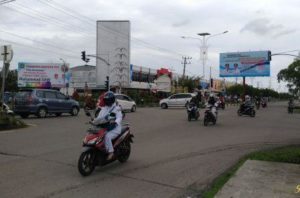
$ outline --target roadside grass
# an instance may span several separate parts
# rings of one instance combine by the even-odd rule
[[[225,184],[231,177],[235,175],[236,171],[243,165],[246,160],[260,160],[265,161],[278,162],[291,163],[300,164],[300,145],[295,145],[291,146],[288,146],[272,149],[254,152],[247,155],[239,160],[238,163],[233,166],[227,171],[216,178],[207,190],[203,192],[201,197],[206,198],[213,198],[217,193]]]

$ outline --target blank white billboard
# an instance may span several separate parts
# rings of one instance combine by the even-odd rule
[[[97,82],[97,86],[104,86],[106,80],[106,76],[110,76],[110,86],[129,87],[129,83],[130,75],[129,76],[130,68],[130,21],[126,20],[122,21],[108,20],[101,20],[97,22],[97,56],[106,60],[104,61],[97,57],[96,66]],[[110,63],[109,67],[106,62]]]

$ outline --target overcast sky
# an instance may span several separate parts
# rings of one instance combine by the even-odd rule
[[[90,54],[96,54],[96,20],[131,20],[131,64],[146,66],[156,69],[163,67],[170,68],[178,73],[182,73],[181,54],[192,56],[192,64],[187,66],[187,75],[202,76],[202,65],[200,59],[200,40],[182,39],[181,36],[197,37],[197,33],[204,32],[215,34],[228,30],[227,34],[209,38],[208,58],[206,70],[207,77],[211,65],[213,76],[217,77],[219,73],[219,52],[226,52],[270,50],[274,53],[300,49],[299,43],[300,33],[298,23],[300,16],[299,10],[300,6],[300,0],[250,0],[246,1],[230,0],[171,0],[167,1],[155,0],[144,1],[140,0],[75,0],[69,1],[47,0],[18,0],[0,6],[0,45],[7,44],[12,44],[14,51],[14,57],[11,68],[16,68],[18,62],[60,62],[61,57],[72,66],[82,65],[80,52],[86,50]],[[284,91],[284,85],[277,83],[276,76],[279,70],[286,67],[293,61],[293,57],[275,56],[271,63],[271,84],[273,88],[280,91]],[[270,83],[269,78],[250,78],[246,81],[255,86],[268,87]],[[290,52],[295,55],[299,52]],[[90,62],[95,65],[95,60]]]

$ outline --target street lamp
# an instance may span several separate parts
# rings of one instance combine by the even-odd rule
[[[208,49],[207,43],[208,39],[209,39],[216,36],[228,33],[227,29],[226,31],[216,34],[211,35],[211,34],[207,32],[200,33],[196,34],[202,37],[202,39],[198,38],[182,36],[181,38],[186,39],[193,39],[200,40],[201,44],[200,51],[200,57],[202,60],[203,72],[203,76],[205,80],[205,66],[207,58],[207,47]]]
[[[62,68],[64,74],[64,78],[63,81],[64,79],[64,84],[66,91],[66,95],[68,95],[68,88],[69,86],[67,82],[67,85],[65,81],[66,77],[67,65],[64,59],[60,58],[60,59],[63,63],[63,68],[62,66],[63,70]]]

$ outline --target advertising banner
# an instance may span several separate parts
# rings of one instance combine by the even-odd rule
[[[220,77],[251,77],[266,76],[270,76],[270,51],[254,51],[252,52],[244,52],[224,53],[220,53]]]
[[[54,88],[52,87],[59,88],[66,87],[66,86],[69,82],[71,75],[68,71],[68,67],[58,63],[19,63],[18,66],[18,87],[42,88]]]

